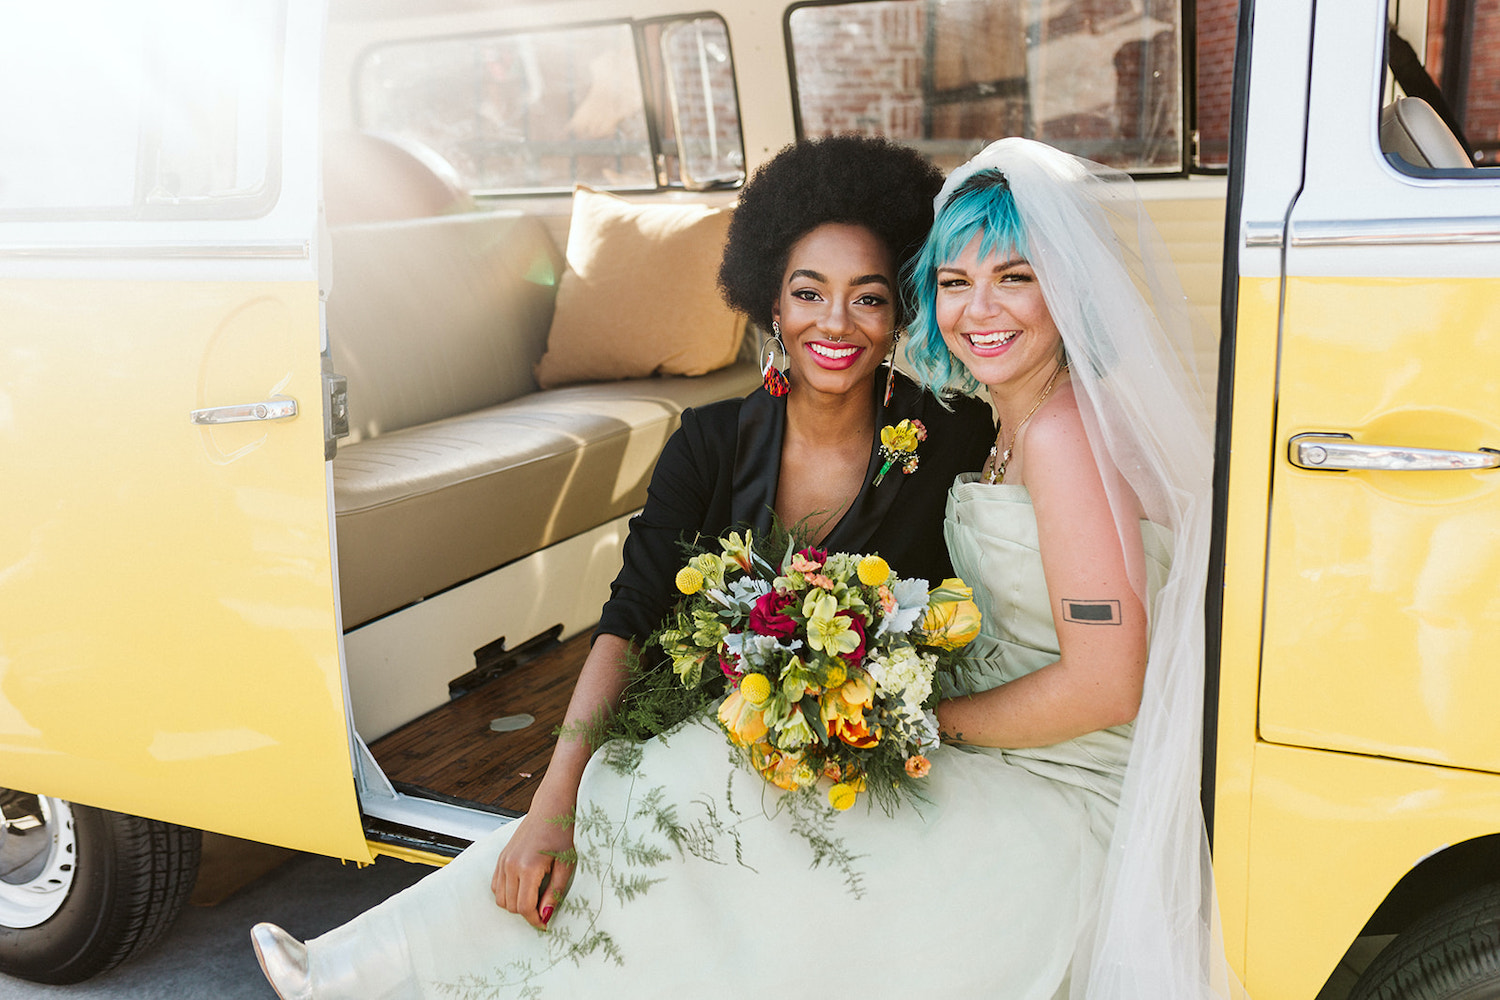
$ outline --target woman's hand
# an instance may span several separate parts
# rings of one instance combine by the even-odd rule
[[[545,928],[569,885],[574,865],[570,860],[574,846],[572,815],[573,802],[563,795],[564,802],[552,804],[543,801],[543,790],[539,789],[533,801],[531,811],[519,821],[516,831],[500,854],[493,874],[491,886],[497,905],[520,916],[539,929]]]
[[[597,637],[583,666],[566,714],[561,735],[529,810],[498,857],[491,885],[497,906],[517,914],[539,929],[546,926],[566,891],[573,872],[574,830],[571,819],[583,773],[593,750],[584,735],[590,723],[617,705],[627,677],[626,662],[630,644],[621,637],[605,634]]]

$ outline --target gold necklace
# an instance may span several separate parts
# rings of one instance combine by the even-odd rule
[[[1000,451],[999,447],[1004,431],[1003,424],[997,427],[996,443],[990,450],[986,464],[990,468],[984,482],[993,485],[1003,480],[1015,444],[1022,429],[1050,394],[1062,373],[1068,371],[1068,364],[1065,360],[1056,369],[1046,385],[1029,410],[1017,425],[1011,437],[1011,445]]]

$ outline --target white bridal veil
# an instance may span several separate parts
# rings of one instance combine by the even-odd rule
[[[1175,1000],[1233,995],[1221,940],[1199,795],[1204,674],[1204,603],[1210,531],[1212,457],[1207,400],[1185,360],[1193,356],[1189,312],[1174,268],[1127,175],[1034,141],[1009,137],[996,142],[951,174],[936,201],[938,209],[970,174],[990,167],[1004,173],[1019,209],[1031,262],[1066,349],[1079,404],[1096,462],[1118,467],[1151,521],[1170,529],[1175,543],[1171,572],[1150,611],[1151,635],[1144,691],[1105,874],[1103,900],[1072,981],[1072,998]],[[1111,503],[1121,537],[1139,532],[1135,504],[1112,494]],[[1132,585],[1145,601],[1145,579],[1132,570]]]

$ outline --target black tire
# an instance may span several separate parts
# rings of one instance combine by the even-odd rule
[[[1348,1000],[1500,1000],[1500,885],[1487,885],[1458,897],[1417,921],[1382,950],[1362,975],[1350,995]]]
[[[114,967],[151,946],[173,922],[194,885],[201,852],[201,834],[198,830],[46,798],[0,790],[0,804],[6,816],[5,835],[12,838],[9,854],[0,840],[0,876],[7,884],[0,888],[25,903],[26,893],[53,894],[40,913],[7,917],[23,927],[0,922],[0,971],[40,983],[67,984],[80,982]],[[22,852],[15,851],[16,839],[30,835],[33,841]],[[13,906],[0,915],[16,914]]]

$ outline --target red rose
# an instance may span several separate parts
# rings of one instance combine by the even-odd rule
[[[795,598],[792,594],[775,591],[770,591],[758,598],[749,615],[749,627],[756,634],[781,638],[789,638],[796,633],[796,622],[783,612],[786,607],[794,603]]]
[[[836,613],[837,617],[844,617],[849,620],[849,626],[859,637],[859,643],[853,651],[841,657],[852,667],[858,667],[861,663],[866,651],[866,626],[863,617],[848,610],[843,610]]]

